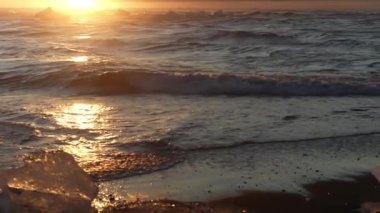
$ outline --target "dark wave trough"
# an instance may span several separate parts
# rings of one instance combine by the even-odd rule
[[[69,82],[66,86],[67,88],[74,89],[80,93],[86,93],[102,95],[133,94],[155,94],[160,93],[178,95],[227,95],[250,96],[348,96],[352,95],[371,96],[376,96],[380,95],[380,81],[371,79],[334,77],[336,78],[313,77],[285,76],[277,75],[244,75],[222,74],[207,74],[161,73],[143,72],[125,71],[123,72],[111,72],[102,74],[85,76],[79,79],[75,79]]]

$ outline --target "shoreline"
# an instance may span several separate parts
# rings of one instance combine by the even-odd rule
[[[274,212],[295,213],[312,213],[319,212],[323,213],[354,212],[375,212],[380,210],[380,167],[369,172],[327,180],[322,180],[303,185],[308,195],[303,195],[285,191],[280,192],[270,191],[257,191],[247,190],[241,195],[216,199],[202,202],[183,202],[171,200],[158,200],[129,202],[123,199],[116,198],[112,190],[107,195],[101,194],[97,183],[92,181],[90,177],[80,168],[71,155],[61,151],[37,153],[34,158],[25,159],[25,165],[16,169],[9,170],[1,174],[0,195],[0,212],[26,212],[30,211],[55,212],[68,212],[72,211],[85,212],[165,212],[245,212],[270,213]]]
[[[122,202],[113,206],[106,208],[104,212],[173,212],[245,212],[268,213],[282,212],[287,213],[319,213],[359,212],[375,212],[380,210],[380,185],[377,179],[370,173],[366,173],[360,175],[348,177],[353,180],[344,180],[334,179],[327,181],[320,181],[310,184],[304,186],[310,195],[304,196],[296,193],[261,191],[247,191],[240,196],[223,198],[206,202],[181,202],[170,200],[153,201],[145,202],[124,203]]]

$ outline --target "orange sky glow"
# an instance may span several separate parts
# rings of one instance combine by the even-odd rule
[[[27,2],[24,0],[15,0],[11,1],[7,0],[0,0],[0,7],[5,8],[39,8],[52,7],[56,9],[100,9],[123,8],[183,8],[206,9],[220,8],[223,9],[292,9],[296,10],[301,9],[376,9],[376,10],[380,9],[380,0],[323,0],[325,1],[317,0],[306,0],[290,1],[282,0],[273,1],[269,0],[253,1],[236,1],[232,0],[218,1],[197,1],[175,0],[168,1],[154,0],[28,0]]]

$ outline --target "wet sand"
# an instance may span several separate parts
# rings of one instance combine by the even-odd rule
[[[270,192],[248,191],[240,196],[225,198],[203,203],[179,202],[167,200],[146,202],[138,202],[126,204],[120,203],[108,208],[105,212],[201,212],[239,212],[276,213],[280,212],[287,213],[327,213],[370,212],[375,212],[380,211],[380,203],[376,204],[380,199],[380,186],[378,180],[370,173],[363,174],[351,177],[347,177],[347,180],[336,180],[322,181],[310,184],[304,186],[309,195],[305,196],[297,194],[284,192]]]
[[[202,202],[183,202],[171,200],[136,201],[132,202],[115,197],[113,191],[109,191],[109,195],[100,193],[97,184],[77,164],[72,156],[66,153],[58,151],[59,152],[45,152],[37,153],[33,157],[25,159],[25,165],[19,168],[10,170],[0,175],[0,212],[72,212],[75,208],[75,212],[142,212],[223,212],[227,213],[240,212],[270,213],[274,212],[291,213],[315,213],[380,212],[380,168],[376,168],[370,172],[334,179],[319,181],[302,186],[307,191],[303,195],[284,191],[279,192],[269,191],[245,191],[238,196],[221,198]]]
[[[368,202],[373,202],[380,201],[380,192],[379,183],[374,176],[369,173],[358,176],[352,178],[352,180],[334,180],[318,182],[304,186],[306,190],[310,193],[307,197],[301,195],[283,192],[248,192],[240,197],[223,199],[211,202],[211,205],[216,206],[236,207],[248,210],[248,212],[291,212],[295,213],[316,212],[335,212],[354,212],[361,208],[362,205]]]

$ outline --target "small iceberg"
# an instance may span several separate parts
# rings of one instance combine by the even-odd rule
[[[25,163],[22,167],[6,171],[0,174],[0,212],[8,213],[9,212],[91,212],[91,202],[96,196],[98,192],[97,186],[87,174],[80,168],[71,155],[61,151],[55,151],[53,152],[38,152],[25,159]]]
[[[67,20],[68,18],[68,16],[62,14],[54,11],[51,7],[50,7],[41,11],[36,14],[35,15],[36,18],[43,20]]]

